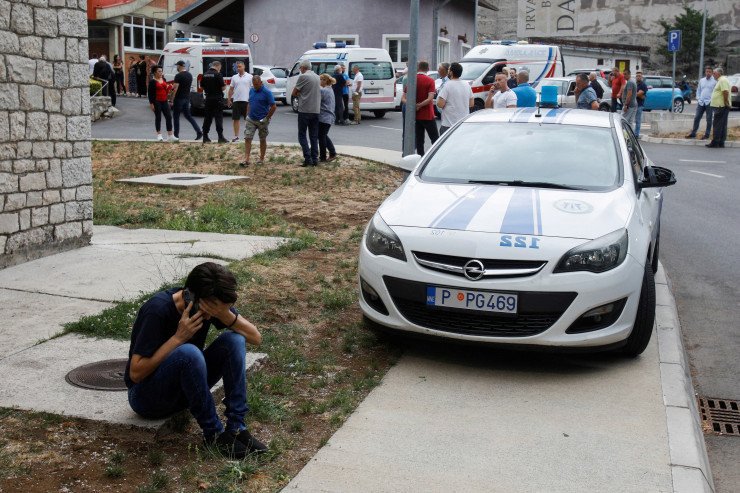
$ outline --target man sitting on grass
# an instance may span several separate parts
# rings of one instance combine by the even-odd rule
[[[207,262],[195,267],[188,276],[184,288],[176,287],[157,293],[141,307],[132,330],[130,350],[124,377],[128,390],[129,403],[134,411],[143,417],[153,419],[163,418],[188,407],[202,429],[205,443],[216,447],[231,458],[243,458],[249,453],[266,451],[267,447],[251,436],[244,425],[247,406],[245,366],[246,352],[245,342],[255,345],[260,345],[261,335],[255,326],[232,308],[237,298],[237,283],[233,274],[218,264]],[[224,383],[226,430],[217,414],[210,388],[222,378]],[[212,324],[224,332],[204,350],[207,334]]]

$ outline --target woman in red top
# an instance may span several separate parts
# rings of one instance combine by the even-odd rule
[[[170,111],[168,96],[172,89],[172,85],[166,82],[162,74],[162,67],[158,66],[153,69],[153,78],[149,81],[148,94],[151,109],[155,114],[155,127],[157,134],[157,140],[162,141],[164,140],[161,134],[161,117],[163,113],[165,117],[168,139],[174,141],[178,140],[172,137],[172,117]]]

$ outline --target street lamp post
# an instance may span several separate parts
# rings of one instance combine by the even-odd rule
[[[704,0],[703,7],[703,17],[702,32],[700,54],[699,74],[698,78],[700,81],[703,76],[703,62],[704,54],[705,36],[706,24],[707,4],[706,0]]]
[[[416,105],[417,81],[418,45],[418,32],[419,0],[411,0],[410,5],[410,20],[409,43],[408,64],[406,98],[404,133],[403,152],[404,156],[414,154],[415,148],[415,135]]]

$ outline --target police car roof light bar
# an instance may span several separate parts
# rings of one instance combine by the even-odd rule
[[[313,45],[315,49],[336,48],[345,48],[347,44],[343,43],[328,43],[318,42]]]
[[[543,86],[541,90],[540,107],[551,108],[558,108],[557,91],[557,86]]]

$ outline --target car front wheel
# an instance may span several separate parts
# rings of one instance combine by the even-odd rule
[[[622,349],[623,354],[634,357],[642,353],[646,348],[651,338],[655,316],[655,308],[656,304],[654,276],[650,262],[646,262],[637,312],[632,331],[627,340],[627,344]]]
[[[675,113],[682,113],[684,109],[684,101],[681,99],[677,99],[673,101],[672,112]]]
[[[382,118],[385,116],[386,112],[385,110],[374,110],[373,112],[375,117],[378,118]]]

